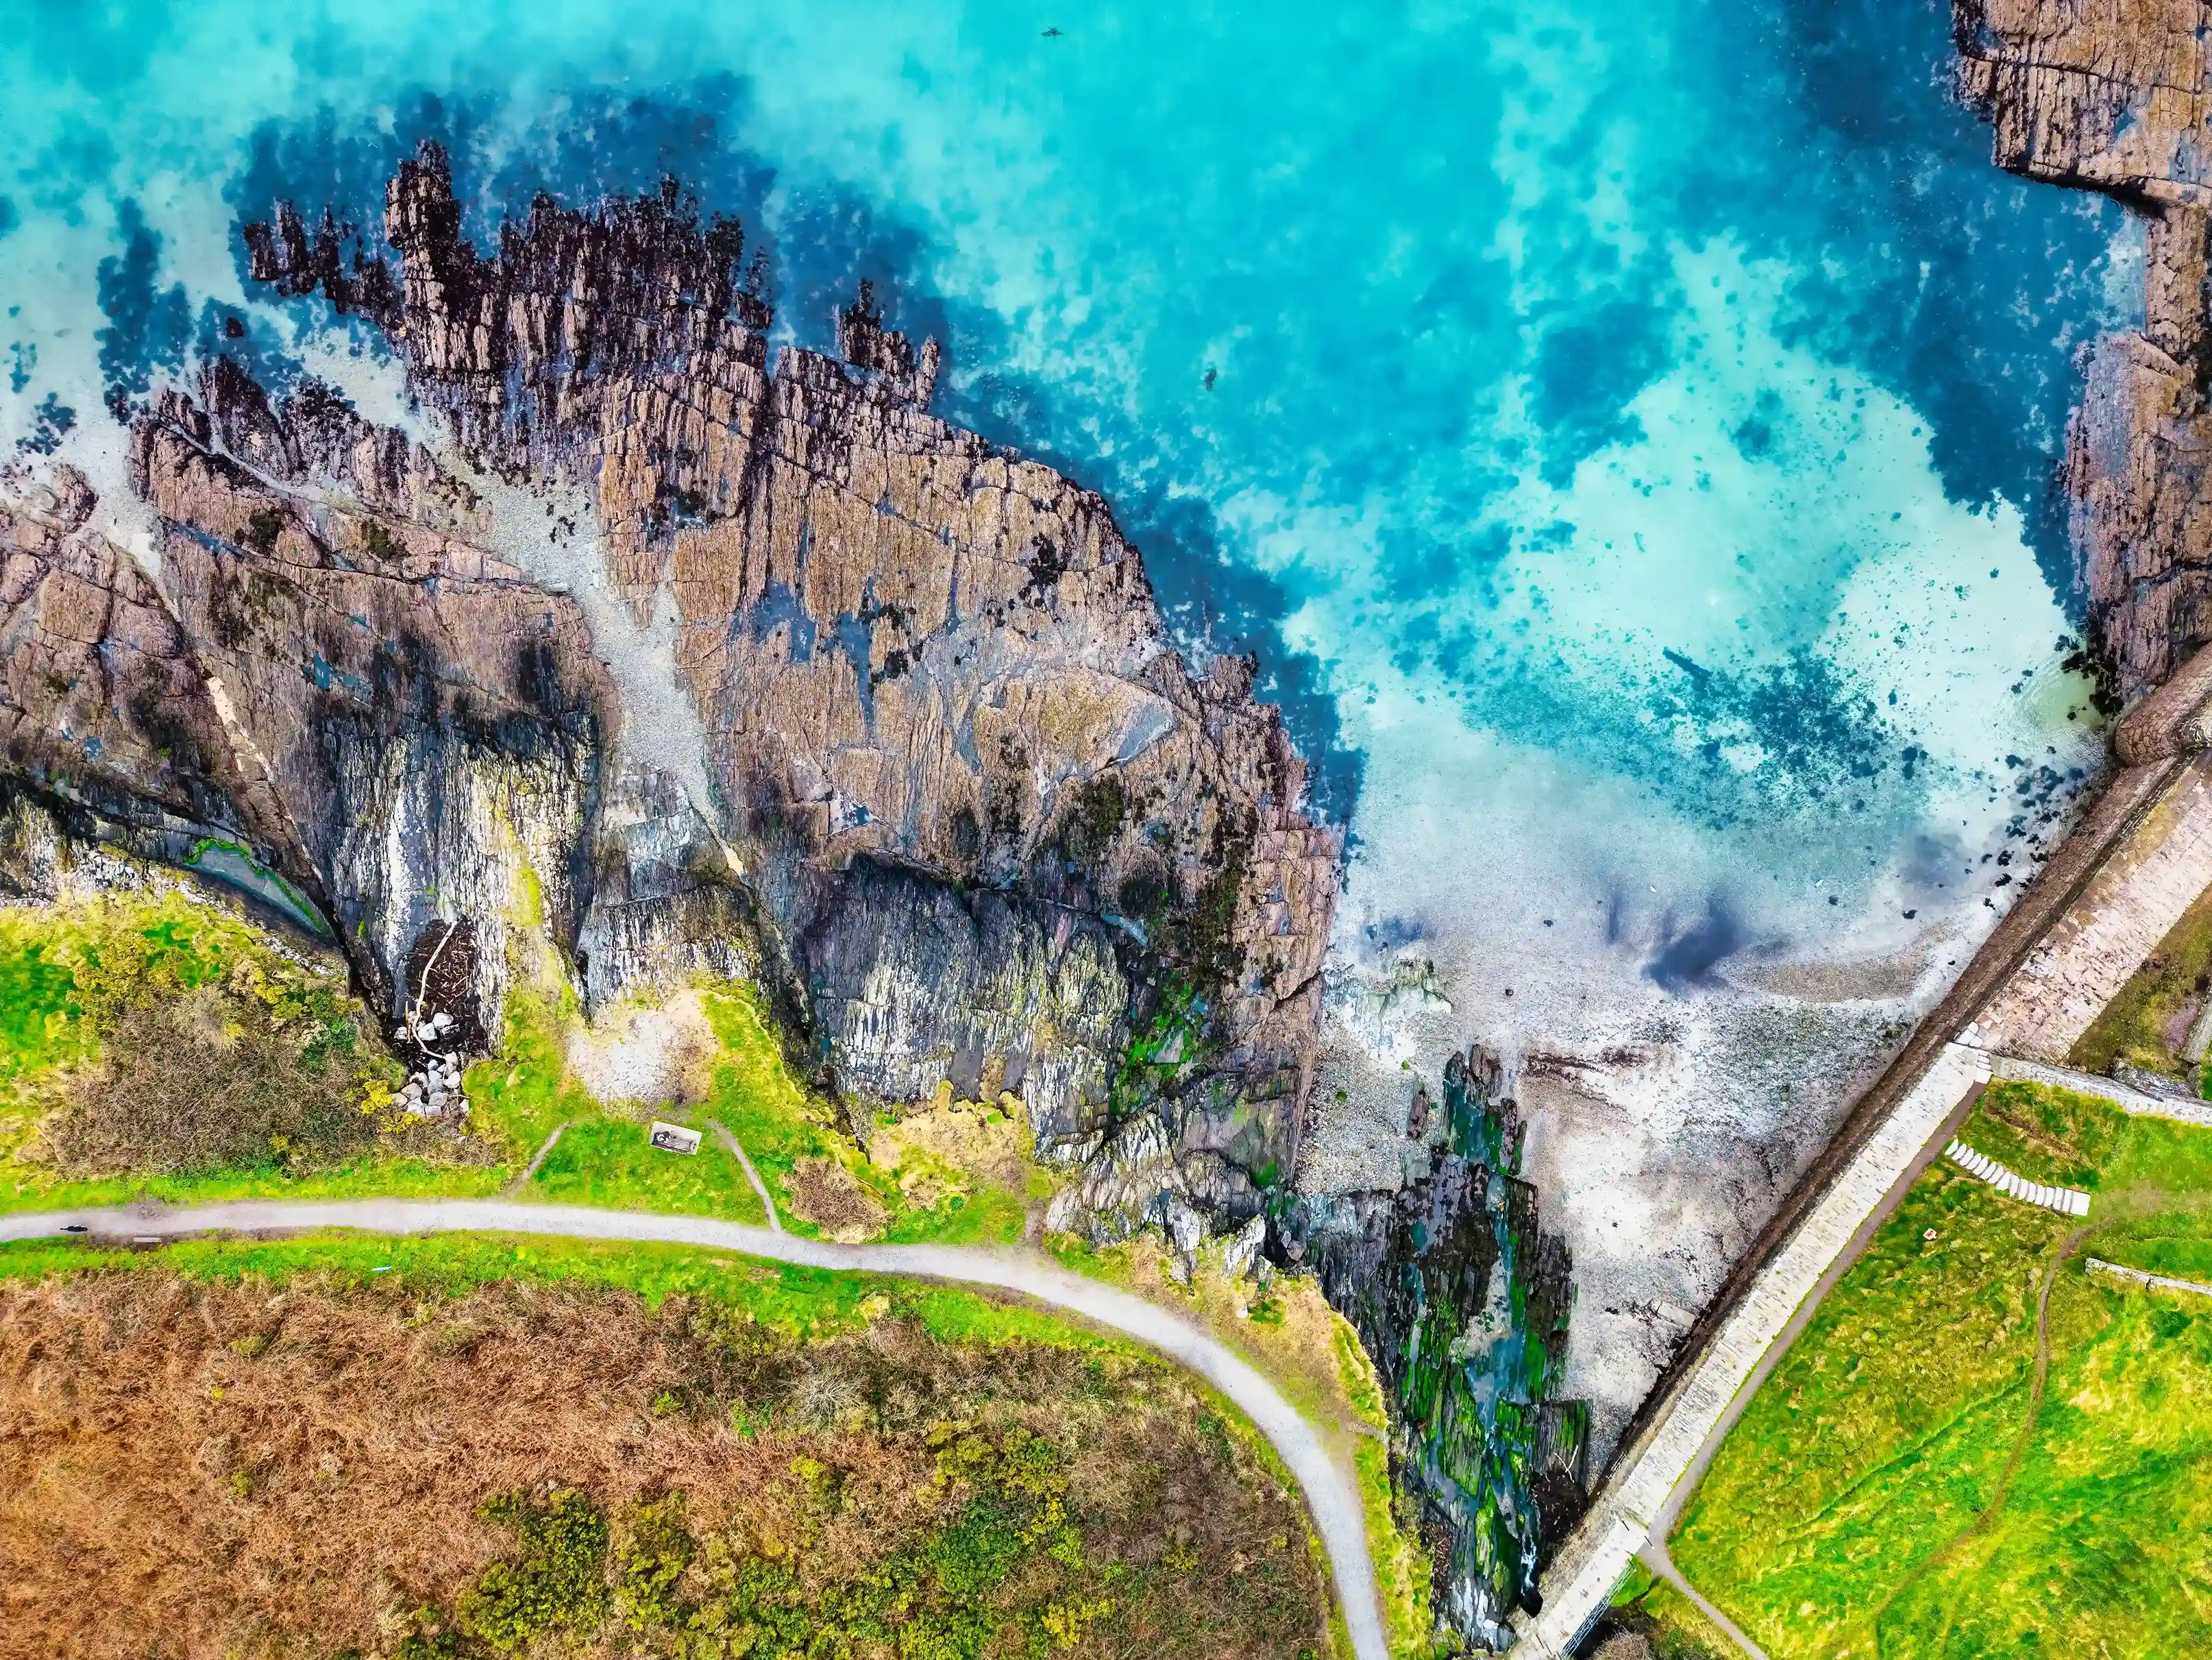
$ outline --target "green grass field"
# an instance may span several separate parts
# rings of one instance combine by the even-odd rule
[[[2212,1303],[2132,1291],[2085,1274],[2084,1254],[2178,1274],[2212,1256],[2212,1132],[2124,1115],[2098,1101],[2036,1086],[2006,1083],[1988,1089],[1960,1138],[2034,1179],[2087,1188],[2096,1195],[2089,1219],[2067,1219],[2007,1199],[1943,1164],[1928,1171],[1834,1290],[1728,1438],[1669,1543],[1677,1566],[1773,1657],[1886,1657],[1894,1660],[2033,1654],[2161,1657],[2212,1651],[2212,1493],[2198,1471],[2212,1451]]]

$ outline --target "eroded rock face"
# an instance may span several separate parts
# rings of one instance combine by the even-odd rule
[[[206,676],[152,580],[125,553],[85,527],[95,500],[82,477],[64,467],[49,486],[0,508],[0,757],[14,779],[60,792],[119,824],[150,830],[197,824],[245,836],[273,821],[274,799],[239,768]]]
[[[675,674],[703,721],[713,808],[788,954],[824,1052],[850,1086],[901,1100],[995,1069],[1020,1084],[1047,1141],[1094,1152],[1116,1128],[1103,1116],[1129,1028],[1171,982],[1195,984],[1212,1005],[1208,1052],[1170,1092],[1209,1098],[1175,1152],[1206,1159],[1209,1179],[1289,1162],[1336,875],[1336,838],[1301,815],[1304,770],[1238,661],[1194,676],[1167,642],[1141,564],[1097,496],[928,415],[937,354],[884,330],[865,295],[837,319],[847,362],[788,350],[768,370],[767,309],[740,269],[742,234],[726,221],[700,222],[673,192],[578,213],[541,200],[487,260],[464,241],[443,160],[428,150],[392,184],[385,227],[398,266],[388,279],[362,267],[331,295],[368,308],[404,352],[412,392],[447,420],[463,452],[510,477],[562,478],[590,490],[606,568],[641,619],[673,611]]]
[[[2065,473],[2078,580],[2085,591],[2108,691],[2127,702],[2160,684],[2212,634],[2212,518],[2203,507],[2206,459],[2212,448],[2212,408],[2207,404],[2207,240],[2212,203],[2212,71],[2208,71],[2206,9],[2196,0],[2123,0],[2087,7],[2068,0],[1954,0],[1962,93],[1992,121],[1997,163],[2027,178],[2112,194],[2143,214],[2147,222],[2146,324],[2142,331],[2106,337],[2089,350],[2083,399],[2069,425]]]
[[[1562,1398],[1572,1267],[1565,1239],[1540,1229],[1537,1189],[1519,1177],[1524,1127],[1494,1057],[1479,1049],[1449,1060],[1435,1104],[1424,1088],[1416,1097],[1407,1132],[1419,1163],[1402,1189],[1304,1199],[1285,1221],[1330,1299],[1356,1327],[1388,1399],[1392,1471],[1398,1488],[1419,1503],[1421,1531],[1436,1566],[1431,1600],[1440,1619],[1478,1650],[1510,1648],[1513,1608],[1534,1608],[1540,1572],[1585,1508],[1589,1416],[1587,1402]]]
[[[701,220],[676,192],[575,211],[541,199],[485,258],[464,240],[444,158],[428,149],[391,184],[381,246],[307,227],[289,205],[246,233],[254,277],[367,317],[391,339],[423,421],[410,432],[378,427],[313,380],[278,393],[226,358],[137,416],[137,484],[159,517],[158,579],[80,530],[88,506],[56,494],[15,510],[0,604],[13,702],[3,709],[8,769],[112,820],[173,818],[234,836],[320,905],[377,1000],[404,998],[410,955],[443,923],[475,925],[472,1018],[494,1031],[507,970],[496,930],[525,912],[542,918],[594,1006],[696,969],[760,974],[797,1032],[848,1092],[895,1102],[995,1085],[1022,1091],[1043,1143],[1092,1166],[1074,1209],[1138,1215],[1169,1188],[1236,1211],[1294,1156],[1340,857],[1336,836],[1303,814],[1304,770],[1240,659],[1194,673],[1168,642],[1141,564],[1098,496],[927,414],[939,356],[884,329],[866,294],[837,319],[845,362],[787,350],[769,366],[766,310],[733,223]],[[634,629],[608,629],[577,573],[611,584]]]

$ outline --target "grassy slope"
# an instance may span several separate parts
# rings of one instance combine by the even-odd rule
[[[1030,1201],[1049,1195],[1052,1177],[1032,1166],[1018,1193],[1007,1181],[969,1173],[947,1198],[921,1205],[834,1124],[835,1110],[811,1097],[792,1074],[749,987],[724,986],[702,1001],[718,1043],[706,1101],[689,1112],[665,1109],[663,1115],[707,1130],[699,1155],[685,1158],[650,1148],[641,1121],[607,1111],[576,1080],[564,1062],[564,1026],[577,1012],[544,976],[511,992],[500,1052],[470,1067],[465,1088],[485,1162],[444,1162],[374,1150],[331,1168],[301,1171],[263,1168],[177,1176],[58,1180],[49,1171],[23,1171],[0,1195],[0,1208],[117,1204],[141,1195],[177,1204],[242,1196],[504,1196],[627,1208],[712,1214],[757,1225],[766,1219],[748,1181],[707,1126],[718,1122],[740,1141],[776,1199],[784,1225],[805,1235],[819,1231],[792,1208],[793,1174],[805,1161],[823,1160],[842,1168],[884,1207],[887,1240],[1009,1244],[1023,1238]],[[1266,1304],[1253,1321],[1239,1317],[1243,1295],[1215,1274],[1202,1274],[1196,1296],[1171,1285],[1156,1251],[1139,1262],[1130,1247],[1101,1254],[1060,1240],[1067,1264],[1185,1306],[1241,1350],[1317,1423],[1383,1428],[1382,1404],[1355,1335],[1304,1285]],[[1395,1514],[1381,1442],[1355,1431],[1343,1438],[1360,1481],[1395,1652],[1425,1654],[1431,1631],[1425,1559],[1408,1519]],[[1,1065],[45,1075],[60,1062],[93,1058],[99,1044],[84,1023],[64,1017],[70,987],[37,950],[25,950],[0,967],[34,989],[42,1018],[21,1018],[15,1002]],[[495,1277],[570,1257],[531,1245],[477,1258]],[[514,1187],[520,1171],[557,1128],[562,1134],[526,1186]],[[398,1264],[399,1247],[366,1241],[350,1255]],[[15,913],[27,928],[52,927],[51,913]],[[224,1262],[220,1248],[197,1244],[176,1249]],[[336,1240],[316,1245],[311,1260],[328,1261]]]
[[[103,950],[113,976],[118,944],[131,948],[130,970],[187,990],[217,982],[237,963],[281,964],[261,931],[233,910],[173,892],[96,908],[0,909],[0,1209],[113,1205],[142,1195],[175,1204],[243,1196],[327,1197],[358,1194],[480,1197],[507,1189],[556,1128],[568,1127],[532,1182],[512,1197],[712,1214],[759,1224],[766,1216],[740,1168],[710,1133],[694,1158],[652,1150],[641,1121],[609,1112],[574,1079],[564,1061],[564,1030],[578,1015],[553,976],[524,979],[509,1000],[500,1053],[471,1065],[465,1085],[475,1143],[447,1157],[410,1153],[393,1134],[376,1135],[352,1153],[311,1164],[276,1158],[238,1167],[79,1177],[17,1158],[83,1071],[102,1061],[103,1018],[86,978]],[[817,1231],[790,1207],[792,1172],[803,1160],[821,1159],[844,1169],[886,1212],[886,1237],[991,1243],[1019,1239],[1026,1220],[1026,1194],[975,1180],[933,1206],[915,1203],[836,1128],[835,1110],[812,1098],[790,1073],[748,988],[732,986],[708,994],[703,1002],[719,1043],[708,1102],[684,1122],[719,1121],[739,1140],[776,1195],[787,1226],[804,1234]],[[371,1029],[365,1010],[348,1006],[361,1030]]]
[[[141,1190],[163,1197],[229,1195],[305,1179],[313,1191],[344,1187],[364,1164],[383,1169],[403,1139],[377,1134],[374,1111],[400,1074],[377,1048],[368,1013],[346,992],[343,967],[311,952],[280,947],[237,911],[171,891],[121,896],[58,909],[0,908],[0,1208],[117,1201]],[[125,1093],[159,1083],[164,1053],[104,1054],[106,1037],[137,1014],[193,999],[210,1030],[192,1031],[191,1046],[216,1055],[258,1047],[261,1060],[293,1072],[227,1079],[283,1091],[286,1075],[335,1101],[343,1134],[313,1147],[289,1146],[283,1138],[254,1140],[240,1159],[237,1127],[219,1122],[226,1103],[213,1102],[210,1124],[234,1152],[225,1170],[190,1169],[190,1158],[175,1158],[169,1171],[134,1178],[70,1178],[40,1159],[34,1147],[41,1128],[62,1128],[87,1087],[111,1073]],[[394,1190],[419,1191],[431,1177],[422,1161],[402,1158],[390,1182]],[[282,1039],[285,1030],[316,1037],[303,1051]]]
[[[1833,1292],[1724,1444],[1670,1544],[1677,1565],[1774,1657],[2010,1655],[2037,1652],[2151,1657],[2212,1647],[2212,1602],[2200,1590],[2212,1556],[2212,1499],[2196,1472],[2212,1442],[2212,1314],[2087,1279],[2080,1252],[2159,1268],[2212,1259],[2212,1134],[2160,1121],[2130,1119],[2098,1102],[2027,1085],[1990,1090],[1961,1137],[2035,1179],[2090,1187],[2100,1195],[2076,1253],[2060,1262],[2061,1244],[2082,1225],[2011,1201],[1942,1165],[1929,1171]],[[2049,1371],[2032,1425],[2036,1298],[2051,1279]]]
[[[2212,890],[2191,907],[2078,1042],[2068,1057],[2073,1065],[2100,1074],[2106,1073],[2115,1061],[2125,1061],[2154,1071],[2180,1074],[2187,1069],[2175,1052],[2187,1006],[2196,999],[2200,983],[2212,972]]]

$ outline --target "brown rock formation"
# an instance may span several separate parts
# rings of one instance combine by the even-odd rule
[[[207,680],[153,582],[128,556],[84,527],[96,501],[81,477],[64,467],[49,487],[0,509],[0,762],[13,779],[41,790],[61,790],[94,812],[140,831],[198,824],[243,836],[274,818],[273,797],[252,785],[237,765]]]
[[[2212,364],[2207,362],[2207,211],[2212,211],[2212,70],[2208,69],[2206,8],[2197,0],[1954,0],[1961,91],[1993,123],[1997,163],[2027,178],[2112,194],[2143,215],[2147,223],[2145,329],[2099,341],[2088,352],[2084,398],[2069,426],[2065,474],[2077,569],[2110,691],[2129,702],[2165,681],[2212,633],[2212,515],[2203,505],[2207,453],[2212,453]]]
[[[844,362],[787,350],[769,370],[763,306],[736,225],[701,219],[675,191],[578,212],[541,198],[484,259],[465,240],[443,157],[428,149],[390,186],[383,256],[342,257],[336,223],[311,236],[290,207],[246,233],[255,276],[370,317],[399,350],[425,431],[380,429],[313,381],[276,399],[228,359],[204,365],[196,398],[171,392],[135,428],[139,486],[162,523],[158,585],[112,550],[75,551],[56,509],[21,514],[0,602],[17,690],[7,765],[114,819],[143,801],[240,836],[321,904],[378,997],[402,995],[409,956],[440,920],[495,926],[534,895],[592,1000],[698,965],[766,973],[795,1026],[849,1091],[891,1101],[1000,1082],[1024,1093],[1044,1139],[1092,1163],[1091,1208],[1139,1208],[1164,1185],[1237,1207],[1267,1166],[1291,1167],[1340,852],[1334,833],[1303,816],[1304,768],[1237,659],[1194,675],[1168,642],[1142,567],[1098,496],[927,414],[939,354],[885,329],[866,292],[837,319]],[[561,587],[579,548],[596,560],[637,627],[620,640]],[[677,710],[707,794],[645,761],[644,728]],[[195,744],[157,738],[109,686],[118,672],[154,684]],[[33,740],[73,698],[70,731],[105,733],[97,757],[46,755]],[[476,951],[473,1017],[496,1018],[503,953]]]

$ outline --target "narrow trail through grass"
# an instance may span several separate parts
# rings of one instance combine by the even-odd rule
[[[717,1138],[739,1164],[762,1202],[770,1230],[778,1233],[786,1232],[769,1189],[743,1146],[719,1120],[710,1119],[706,1122]]]
[[[2027,1402],[2020,1427],[1986,1505],[1972,1520],[1912,1567],[1876,1608],[1869,1624],[1875,1660],[1882,1656],[1881,1630],[1883,1616],[1929,1573],[1948,1562],[1972,1541],[1986,1534],[2002,1513],[2014,1481],[2031,1449],[2047,1384],[2051,1362],[2050,1299],[2059,1271],[2082,1243],[2101,1228],[2087,1227],[2075,1230],[2063,1240],[2044,1274],[2038,1295],[2034,1356]]]

